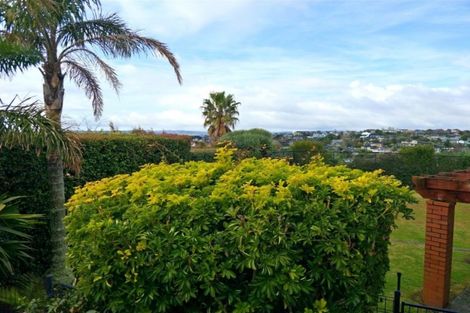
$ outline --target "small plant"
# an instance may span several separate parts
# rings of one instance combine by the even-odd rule
[[[0,281],[5,281],[8,276],[14,274],[15,270],[14,264],[18,262],[23,262],[32,258],[30,254],[31,248],[29,244],[31,237],[28,232],[42,215],[36,214],[21,214],[15,204],[15,201],[22,197],[8,197],[3,194],[0,198],[0,277]]]
[[[90,313],[99,313],[98,311],[91,309],[87,309],[79,293],[72,289],[64,293],[59,297],[55,297],[49,298],[43,297],[31,299],[28,300],[24,299],[23,303],[17,307],[17,311],[21,313]]]

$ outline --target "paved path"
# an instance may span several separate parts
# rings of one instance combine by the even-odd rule
[[[467,288],[454,299],[451,304],[449,308],[455,310],[460,313],[470,313],[470,288]]]

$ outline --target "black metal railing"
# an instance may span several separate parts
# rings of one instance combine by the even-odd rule
[[[405,301],[401,301],[401,273],[397,273],[397,287],[394,293],[393,297],[380,296],[377,303],[376,313],[459,313],[459,312],[452,310],[441,308],[436,308],[419,304],[409,303]]]
[[[376,313],[393,313],[393,309],[394,299],[393,297],[380,296],[378,302],[375,312]]]
[[[427,306],[417,304],[413,304],[404,302],[403,301],[401,305],[401,309],[400,313],[459,313],[456,311],[440,308],[435,308]]]

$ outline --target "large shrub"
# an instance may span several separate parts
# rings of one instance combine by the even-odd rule
[[[238,149],[238,154],[241,158],[246,157],[263,157],[270,156],[273,149],[273,143],[272,134],[268,131],[263,129],[255,128],[256,129],[234,131],[226,134],[220,138],[220,142],[224,143],[229,142]]]
[[[130,175],[120,175],[87,184],[76,192],[68,202],[69,214],[66,219],[69,249],[68,257],[78,279],[78,288],[91,306],[109,312],[299,312],[312,307],[315,300],[326,299],[330,312],[366,312],[382,289],[389,265],[388,254],[389,236],[399,213],[408,218],[412,212],[405,205],[413,199],[410,191],[393,178],[381,175],[380,171],[364,172],[343,166],[331,167],[317,162],[301,167],[289,164],[283,160],[249,158],[238,162],[231,159],[232,150],[221,150],[214,163],[195,162],[149,165]]]

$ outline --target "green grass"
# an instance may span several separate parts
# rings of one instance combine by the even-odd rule
[[[425,222],[425,217],[426,209],[425,200],[417,195],[418,203],[413,205],[415,220],[408,221],[400,219],[398,222],[398,228],[392,233],[390,253],[391,270],[387,273],[386,280],[385,295],[391,295],[396,287],[396,272],[403,273],[401,290],[404,298],[416,302],[420,302],[420,294],[422,289],[424,254]],[[454,297],[466,287],[470,287],[470,204],[457,204],[456,210],[454,232],[454,245],[452,269],[451,282],[451,297]]]

